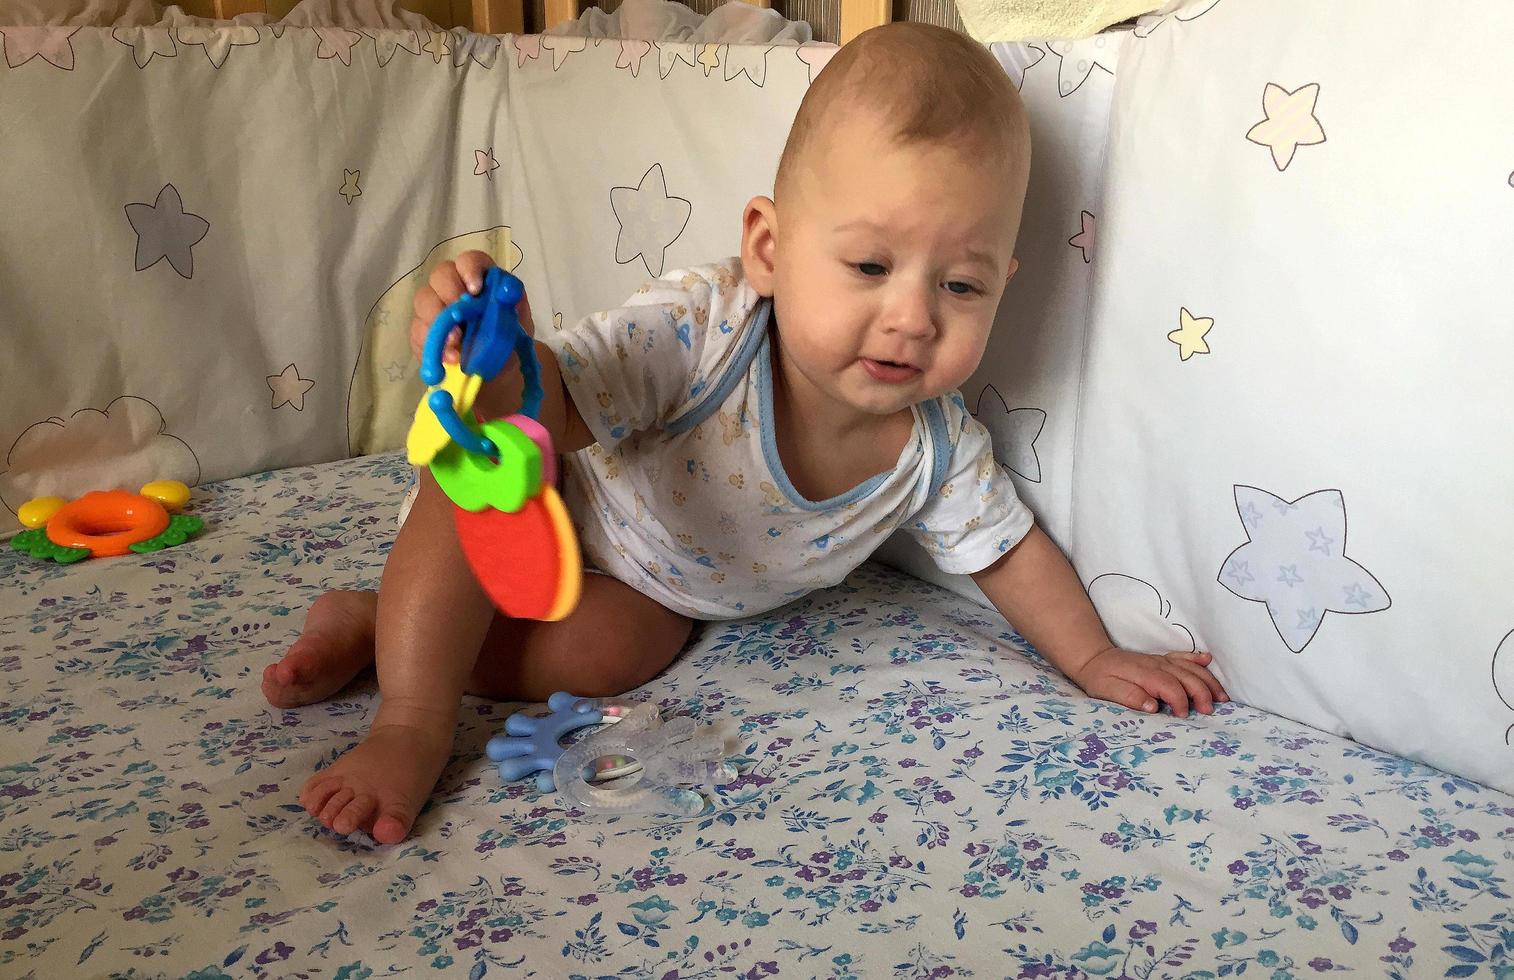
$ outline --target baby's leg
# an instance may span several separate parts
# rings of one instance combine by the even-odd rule
[[[362,828],[382,843],[397,843],[407,835],[449,757],[463,691],[501,699],[540,700],[559,688],[586,696],[618,694],[651,679],[675,657],[689,635],[690,622],[614,579],[588,576],[578,609],[560,624],[511,621],[496,616],[469,571],[457,545],[448,503],[428,475],[387,563],[376,608],[376,665],[383,698],[367,739],[306,783],[300,798],[307,811],[341,834]],[[328,626],[344,635],[332,650],[360,648],[362,593],[345,593],[346,599],[328,602],[319,621],[313,608],[307,631]],[[337,656],[345,672],[360,658]]]
[[[387,559],[374,612],[373,646],[381,699],[366,739],[307,781],[299,797],[307,810],[341,834],[363,828],[384,844],[402,840],[420,807],[428,797],[450,754],[461,696],[494,616],[493,607],[474,579],[457,542],[448,500],[427,472],[420,476],[420,491]],[[349,648],[361,649],[361,621],[355,602],[345,630]],[[329,608],[317,620],[314,607],[306,631],[333,628]],[[295,660],[298,642],[284,660]],[[328,635],[321,642],[339,647]]]
[[[270,705],[280,708],[296,707],[325,700],[343,689],[359,674],[373,665],[378,595],[376,591],[335,590],[320,595],[308,610],[302,632],[280,660],[267,666],[262,675],[262,692]]]
[[[636,688],[658,675],[675,658],[688,639],[692,625],[689,619],[664,607],[624,583],[605,575],[586,575],[580,602],[571,617],[552,623],[497,618],[467,685],[468,693],[496,700],[543,702],[555,691],[566,691],[582,697],[613,697]]]

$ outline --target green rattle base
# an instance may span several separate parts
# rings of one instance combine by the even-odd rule
[[[171,516],[169,526],[158,535],[129,546],[130,550],[136,553],[143,554],[159,551],[172,546],[182,544],[191,537],[203,530],[204,526],[203,520],[195,516],[176,514]]]
[[[14,550],[22,551],[35,558],[54,561],[60,564],[70,564],[91,556],[87,549],[68,548],[57,545],[46,536],[45,528],[36,528],[20,532],[12,539],[11,546]]]
[[[62,564],[71,564],[90,557],[91,553],[88,549],[68,548],[57,545],[47,537],[46,528],[37,528],[20,532],[12,539],[11,546],[14,550],[25,552],[34,558],[53,561]],[[183,543],[204,529],[204,521],[196,516],[176,514],[171,516],[168,527],[158,535],[128,546],[131,551],[140,554],[152,553]]]

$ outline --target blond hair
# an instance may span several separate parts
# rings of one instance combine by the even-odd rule
[[[1030,136],[1021,99],[1007,75],[983,46],[956,32],[926,24],[901,22],[870,29],[843,47],[816,77],[801,103],[780,159],[774,196],[779,196],[804,171],[803,162],[825,133],[843,119],[861,115],[876,119],[903,145],[926,143],[960,146],[966,152],[990,154],[989,161],[1003,167],[1023,185],[1029,170]]]

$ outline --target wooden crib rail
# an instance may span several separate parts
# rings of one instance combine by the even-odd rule
[[[867,29],[890,22],[893,16],[893,0],[839,0],[840,14],[840,40],[843,44]],[[577,18],[583,9],[580,0],[545,0],[545,27],[549,28]],[[766,8],[773,6],[773,0],[745,0],[755,5]]]
[[[888,0],[841,0],[840,43],[845,44],[864,31],[889,22],[892,18],[892,3]]]
[[[424,15],[442,27],[462,26],[479,33],[499,34],[524,32],[526,24],[525,5],[530,0],[406,0],[401,6]],[[296,4],[298,0],[180,0],[181,6],[190,14],[202,17],[227,19],[245,13],[264,13],[284,17]],[[840,0],[840,39],[844,43],[868,28],[889,22],[893,4],[888,0]],[[580,0],[543,0],[543,30],[576,19],[585,5]],[[771,7],[773,0],[745,0],[759,7]]]
[[[424,15],[440,26],[446,28],[461,26],[476,32],[494,34],[521,33],[525,30],[524,0],[405,0],[402,7]],[[181,6],[190,14],[202,17],[228,19],[244,13],[266,13],[281,18],[295,7],[299,0],[180,0]],[[549,0],[549,12],[553,2]]]
[[[424,15],[442,27],[462,26],[479,33],[499,34],[523,32],[526,28],[526,4],[534,0],[404,0],[403,7]],[[895,0],[840,0],[840,42],[845,43],[867,29],[893,20]],[[242,13],[265,13],[284,17],[299,0],[179,0],[186,11],[200,17],[230,18]],[[535,0],[541,3],[539,29],[547,29],[578,18],[585,4],[582,0]],[[774,0],[745,0],[761,7],[771,7]],[[828,15],[834,17],[834,6]]]

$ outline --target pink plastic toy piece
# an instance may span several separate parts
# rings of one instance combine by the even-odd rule
[[[555,487],[557,477],[555,456],[551,436],[541,423],[525,415],[518,414],[507,417],[506,421],[517,428],[530,439],[541,450],[542,460],[542,484]]]

